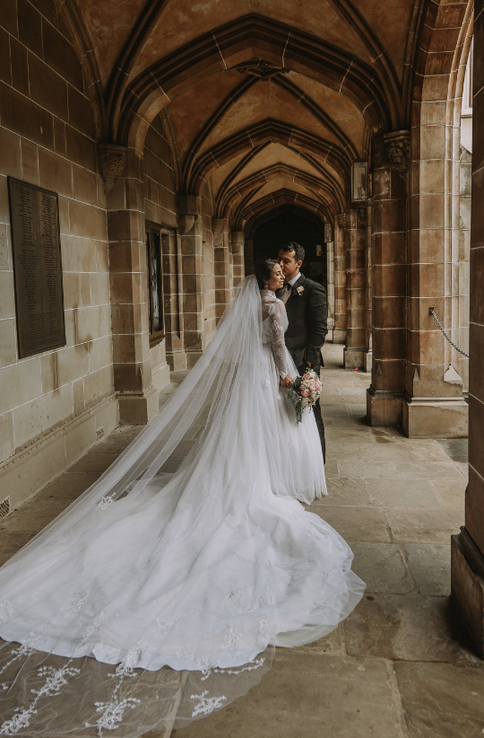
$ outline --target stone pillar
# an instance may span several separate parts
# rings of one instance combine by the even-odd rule
[[[328,332],[333,333],[335,322],[335,277],[334,240],[326,242],[327,274],[327,294],[328,316]]]
[[[148,297],[144,207],[141,167],[141,161],[135,149],[103,144],[98,150],[107,196],[113,348],[114,385],[118,398],[121,422],[139,424],[146,424],[158,412],[158,394],[152,383],[149,349]]]
[[[233,265],[233,285],[234,287],[245,277],[244,258],[244,235],[243,231],[231,231],[231,246]]]
[[[372,369],[372,347],[373,343],[372,326],[372,273],[371,236],[371,228],[372,212],[371,203],[368,203],[366,208],[367,214],[366,258],[366,347],[366,351],[363,358],[364,362],[363,368],[365,372],[370,373]]]
[[[470,293],[470,348],[469,429],[469,481],[466,493],[465,524],[460,534],[452,537],[452,553],[451,570],[452,600],[462,615],[475,644],[480,657],[484,659],[484,435],[482,431],[484,427],[484,213],[482,206],[484,195],[484,49],[482,44],[476,44],[474,52],[474,112],[472,210],[470,272],[471,276]],[[484,32],[484,0],[475,0],[475,35],[479,40]]]
[[[452,230],[449,226],[449,215],[452,204],[448,173],[452,166],[450,147],[452,127],[447,126],[446,106],[437,102],[422,102],[420,114],[415,102],[414,117],[418,120],[411,133],[411,164],[408,207],[409,211],[407,291],[407,364],[406,393],[403,405],[403,428],[408,437],[467,437],[467,421],[468,409],[462,393],[462,383],[455,380],[455,372],[448,373],[452,350],[429,312],[432,307],[448,332],[452,330]]]
[[[345,344],[346,340],[346,252],[345,239],[346,217],[345,213],[337,215],[334,232],[334,298],[335,296],[334,316],[333,343],[341,344]]]
[[[218,322],[231,298],[231,284],[232,280],[229,241],[229,236],[230,232],[229,228],[228,219],[218,219],[212,218],[212,226],[214,241],[215,292],[216,308],[216,317]]]
[[[178,229],[181,239],[182,265],[182,306],[184,326],[184,344],[187,360],[187,367],[192,368],[205,348],[203,297],[203,247],[201,205],[201,198],[195,195],[178,195],[177,199],[178,221]]]
[[[372,326],[373,342],[372,380],[367,397],[367,415],[370,426],[392,426],[402,423],[402,405],[405,388],[406,366],[406,187],[408,152],[410,136],[408,131],[400,131],[397,138],[406,162],[393,165],[388,153],[395,144],[395,135],[374,139],[372,147],[373,155],[373,189],[371,231],[372,295]]]
[[[344,355],[344,368],[364,368],[367,348],[366,311],[366,273],[367,217],[366,207],[359,209],[350,209],[346,214],[346,322],[347,326],[346,343]]]

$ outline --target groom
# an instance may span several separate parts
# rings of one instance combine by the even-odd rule
[[[286,345],[301,375],[308,365],[319,375],[321,366],[321,351],[327,332],[327,311],[326,292],[323,286],[305,277],[300,271],[305,255],[304,247],[295,242],[289,242],[281,247],[278,257],[284,275],[285,283],[284,287],[277,291],[277,296],[285,303],[289,325],[285,335]],[[325,442],[324,427],[319,400],[314,406],[314,412],[323,451],[323,458],[325,458]]]

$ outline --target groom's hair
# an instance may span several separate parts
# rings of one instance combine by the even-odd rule
[[[274,267],[279,264],[279,260],[265,258],[257,261],[254,267],[255,275],[260,289],[264,289],[264,281],[267,281],[271,278]]]
[[[305,256],[305,250],[301,245],[296,242],[289,242],[283,245],[282,244],[280,251],[289,252],[294,251],[295,255],[295,261],[300,261],[304,262]]]

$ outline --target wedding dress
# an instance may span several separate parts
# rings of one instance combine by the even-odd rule
[[[296,371],[284,346],[285,307],[271,292],[260,293],[254,276],[241,283],[232,309],[225,314],[207,350],[156,418],[91,488],[0,569],[0,636],[7,642],[0,672],[0,735],[103,735],[103,731],[116,729],[119,737],[134,738],[157,726],[167,705],[160,696],[171,670],[190,672],[177,727],[218,707],[249,688],[252,675],[271,664],[267,647],[300,645],[324,636],[349,614],[362,596],[364,585],[351,570],[352,553],[344,539],[317,515],[305,511],[297,499],[307,502],[326,492],[320,443],[312,413],[304,414],[303,422],[296,428],[293,409],[279,386],[279,376]],[[238,684],[231,695],[226,683]],[[198,673],[197,689],[191,678]]]

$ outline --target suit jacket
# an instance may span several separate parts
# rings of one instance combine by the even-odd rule
[[[294,286],[291,294],[286,302],[286,308],[289,325],[285,335],[286,345],[298,369],[306,368],[306,362],[310,362],[313,369],[318,373],[321,365],[321,355],[320,350],[323,345],[327,331],[327,304],[325,287],[301,274]]]

